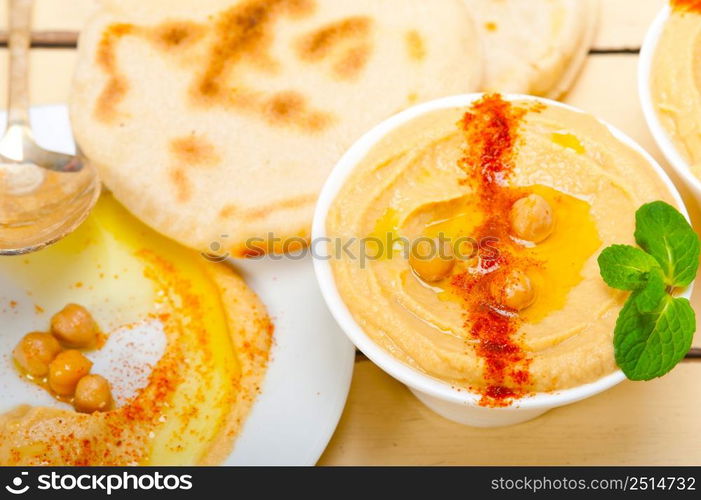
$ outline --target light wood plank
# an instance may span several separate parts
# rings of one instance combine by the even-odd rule
[[[649,24],[664,4],[666,0],[638,0],[634,2],[630,0],[601,0],[601,6],[599,26],[594,44],[594,49],[605,49],[638,48],[645,32]],[[36,30],[79,30],[94,8],[95,0],[36,0],[34,25]],[[1,4],[0,13],[0,26],[4,28],[7,17],[6,12],[6,0]]]
[[[599,23],[599,29],[594,44],[595,48],[604,49],[629,48],[639,48],[649,25],[665,4],[666,0],[601,0],[601,9]]]
[[[76,59],[75,50],[67,49],[32,49],[30,57],[30,92],[33,105],[39,105],[61,103],[67,102]],[[0,49],[0,107],[4,108],[7,96],[6,82],[7,68],[7,49]]]
[[[33,23],[34,29],[49,30],[79,30],[83,25],[95,6],[95,0],[35,0]],[[8,0],[3,0],[0,4],[0,25],[1,29],[5,29],[7,24],[7,8]]]
[[[698,396],[698,381],[701,376],[701,363],[689,363],[681,366],[667,377],[648,383],[625,382],[610,391],[585,401],[552,411],[533,421],[511,427],[492,429],[476,429],[453,423],[438,416],[419,403],[408,390],[368,361],[356,363],[356,371],[347,407],[337,431],[321,460],[320,465],[457,465],[474,465],[665,464],[701,464],[701,400]]]

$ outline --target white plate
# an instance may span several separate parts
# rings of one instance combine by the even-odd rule
[[[354,363],[354,348],[331,317],[321,297],[309,258],[297,261],[286,258],[276,261],[268,259],[234,263],[266,305],[275,325],[275,342],[262,390],[236,442],[234,450],[225,463],[229,465],[314,465],[324,450],[337,424],[346,401]],[[0,412],[4,412],[19,404],[61,405],[39,388],[17,377],[12,366],[11,352],[22,335],[31,329],[39,328],[37,314],[29,297],[15,286],[8,277],[0,274]],[[73,145],[66,108],[62,105],[34,108],[31,115],[37,140],[45,147],[59,151],[73,152]],[[9,306],[11,299],[18,303]]]

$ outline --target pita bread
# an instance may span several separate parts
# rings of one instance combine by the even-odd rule
[[[580,69],[592,44],[598,17],[599,0],[464,0],[475,18],[483,40],[486,59],[484,90],[529,94],[558,98],[569,89]]]
[[[196,250],[225,249],[237,256],[282,248],[279,241],[270,243],[269,233],[278,238],[307,237],[318,191],[340,155],[363,133],[383,119],[417,102],[480,89],[483,59],[479,37],[463,0],[172,0],[128,1],[107,0],[82,32],[71,102],[72,121],[78,144],[99,169],[108,188],[134,214],[159,231]]]

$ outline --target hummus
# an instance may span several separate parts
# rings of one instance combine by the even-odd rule
[[[651,87],[652,100],[661,123],[679,153],[689,165],[692,172],[696,177],[701,178],[701,81],[699,77],[701,73],[701,12],[674,6],[660,36],[652,64]]]
[[[104,195],[89,218],[74,234],[41,252],[2,261],[2,270],[23,288],[32,291],[31,298],[40,310],[54,311],[70,300],[86,305],[110,337],[122,330],[144,331],[144,324],[157,325],[165,340],[161,355],[152,366],[124,364],[113,371],[112,388],[125,387],[135,394],[109,412],[79,413],[61,402],[53,405],[20,405],[0,415],[0,465],[177,465],[216,464],[226,459],[260,387],[270,348],[272,327],[263,305],[238,276],[223,264],[215,264],[153,232],[125,211],[110,195]],[[149,347],[127,345],[135,360]],[[38,319],[36,327],[48,323],[48,318]],[[143,385],[132,387],[136,380],[144,379]],[[31,381],[24,382],[31,393]]]
[[[485,405],[503,406],[522,394],[568,388],[591,382],[616,370],[612,338],[616,319],[627,295],[609,288],[600,277],[596,259],[601,248],[614,243],[634,243],[634,213],[641,204],[658,199],[674,202],[644,158],[615,137],[595,118],[575,111],[521,101],[505,102],[498,95],[486,96],[470,109],[437,110],[415,119],[386,136],[359,163],[332,204],[327,219],[327,235],[349,245],[350,252],[335,254],[331,262],[337,288],[357,323],[378,344],[407,365],[454,386],[482,393]],[[537,245],[499,234],[489,245],[510,258],[489,269],[483,255],[461,255],[448,276],[434,284],[421,280],[405,257],[404,242],[442,234],[453,242],[466,237],[482,240],[507,217],[512,201],[535,192],[549,202],[556,220],[552,234]],[[480,283],[499,267],[514,266],[528,272],[536,291],[534,303],[521,311],[493,310],[489,299],[479,303]],[[491,150],[499,140],[510,150],[508,157]],[[492,176],[486,194],[474,179]],[[512,124],[505,130],[499,129],[510,115]],[[509,116],[491,115],[493,108]]]

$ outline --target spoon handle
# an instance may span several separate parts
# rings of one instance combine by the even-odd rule
[[[12,125],[27,125],[29,121],[29,108],[30,104],[28,82],[32,11],[33,7],[33,0],[9,0],[9,53],[10,57],[8,91],[8,128]]]

